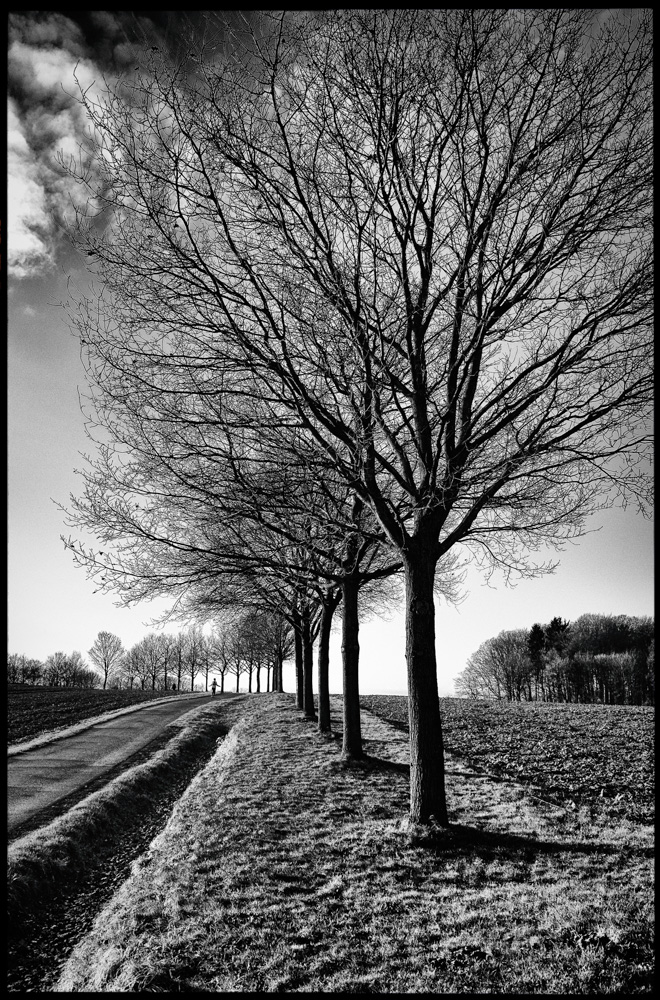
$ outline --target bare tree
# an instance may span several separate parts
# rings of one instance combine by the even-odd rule
[[[93,670],[89,669],[80,651],[73,651],[67,658],[65,672],[65,685],[74,687],[89,688],[96,687],[99,681],[98,674]]]
[[[276,667],[292,649],[289,641],[291,629],[287,627],[286,621],[282,615],[267,610],[252,608],[234,622],[231,630],[240,644],[244,661],[247,665],[249,680],[248,690],[251,690],[250,677],[250,668],[255,671],[255,690],[258,694],[261,690],[261,670],[267,668],[267,678],[270,678],[270,670]],[[269,686],[267,679],[267,691]]]
[[[171,668],[175,666],[176,662],[176,652],[175,654],[176,641],[175,637],[167,633],[159,633],[159,647],[161,658],[162,676],[163,688],[168,691],[170,687]]]
[[[40,676],[44,684],[52,686],[65,687],[95,687],[98,682],[98,674],[88,668],[82,655],[78,650],[68,654],[58,651],[47,658],[43,667],[36,676]],[[25,660],[25,666],[29,670],[29,664],[38,665],[38,661],[31,661]]]
[[[216,647],[219,651],[226,670],[236,675],[236,689],[238,693],[240,676],[247,673],[248,677],[248,692],[252,692],[252,684],[254,676],[256,693],[261,691],[261,672],[263,668],[276,662],[278,657],[286,648],[285,632],[281,626],[282,618],[271,613],[254,607],[234,615],[228,619],[215,639]]]
[[[651,154],[651,35],[649,10],[487,9],[350,10],[275,13],[235,42],[236,60],[199,60],[190,79],[178,67],[154,63],[150,75],[98,100],[82,95],[94,135],[92,192],[102,206],[118,209],[107,228],[80,229],[78,245],[92,255],[104,279],[104,296],[82,313],[81,332],[100,354],[129,370],[161,349],[199,377],[209,393],[234,377],[271,408],[274,420],[298,424],[319,477],[328,463],[372,513],[405,567],[412,821],[447,823],[442,736],[437,688],[433,588],[436,568],[458,544],[490,570],[532,575],[549,567],[531,563],[530,552],[580,535],[587,515],[616,500],[650,504],[647,468],[652,368]]]
[[[167,658],[167,643],[163,641],[163,635],[151,632],[140,642],[141,655],[144,657],[147,677],[150,679],[152,692],[164,684],[164,675]]]
[[[132,667],[134,674],[139,680],[141,690],[145,690],[150,673],[150,666],[143,638],[128,651],[132,661]]]
[[[527,642],[528,651],[534,675],[535,687],[535,698],[539,701],[539,689],[543,700],[544,696],[544,670],[543,651],[545,647],[545,636],[543,628],[539,623],[534,623],[532,626],[528,635]]]
[[[204,637],[200,625],[190,625],[186,633],[185,654],[185,660],[187,673],[190,678],[190,690],[194,691],[195,679],[202,667],[203,660]]]
[[[214,628],[208,640],[213,660],[213,668],[214,672],[220,675],[220,693],[224,693],[224,687],[225,677],[229,669],[228,656],[228,647],[227,640],[223,632],[218,628]]]
[[[9,683],[21,683],[22,661],[26,658],[19,654],[8,654],[7,663],[7,679]]]
[[[114,669],[118,664],[124,652],[123,646],[120,638],[108,632],[100,631],[89,653],[90,658],[95,666],[99,669],[103,680],[103,689],[107,687],[108,679]]]
[[[484,642],[469,659],[467,667],[456,680],[456,693],[473,697],[493,697],[510,701],[531,700],[532,696],[531,685],[533,666],[528,643],[529,633],[523,629],[503,631]]]
[[[173,667],[176,677],[176,690],[182,690],[182,678],[184,670],[186,651],[186,634],[182,631],[177,634],[174,638],[172,654]]]
[[[229,629],[225,630],[225,654],[227,658],[228,668],[228,672],[236,677],[236,684],[235,691],[239,694],[240,686],[240,677],[244,672],[245,667],[244,656],[244,647],[238,627],[238,623],[234,621]]]
[[[9,683],[21,683],[33,685],[37,685],[42,680],[44,671],[44,665],[41,661],[27,657],[20,654],[8,654],[7,661],[7,678]]]
[[[135,645],[125,652],[119,664],[119,672],[129,689],[132,689],[137,673],[137,661],[138,657]]]
[[[61,651],[57,651],[46,658],[44,669],[44,682],[50,686],[64,686],[66,674],[68,667],[68,657]]]
[[[209,675],[212,664],[212,648],[207,636],[202,636],[201,660],[203,673],[204,673],[205,689],[208,693],[209,685]]]

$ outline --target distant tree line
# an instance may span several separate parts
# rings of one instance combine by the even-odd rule
[[[248,692],[282,691],[282,664],[293,654],[293,630],[283,618],[275,614],[248,610],[240,613],[221,627],[217,626],[207,635],[198,623],[176,634],[150,633],[128,649],[124,649],[120,638],[108,632],[100,632],[88,653],[91,667],[78,650],[68,655],[59,651],[47,657],[44,662],[14,653],[8,655],[7,679],[9,683],[63,687],[154,690],[195,690],[195,684],[200,675],[208,692],[213,676],[219,678],[220,692],[232,681],[232,688],[239,692],[241,677],[245,680]]]
[[[654,619],[649,617],[640,617],[585,614],[572,623],[555,616],[548,625],[534,624],[530,630],[521,629],[504,631],[484,642],[469,659],[466,668],[456,678],[455,689],[458,696],[518,701],[578,702],[612,704],[654,704]]]
[[[17,683],[35,685],[88,688],[98,687],[100,682],[97,672],[89,668],[80,652],[76,651],[68,654],[59,650],[42,661],[16,653],[8,654],[7,667],[7,679],[9,683]]]

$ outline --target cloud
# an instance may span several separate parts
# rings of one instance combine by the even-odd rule
[[[83,188],[69,176],[61,160],[78,159],[87,121],[83,107],[76,99],[80,88],[94,98],[123,71],[131,74],[135,65],[141,63],[143,46],[175,47],[182,43],[181,23],[187,16],[178,12],[154,12],[149,18],[125,11],[79,11],[69,17],[59,11],[31,11],[24,14],[13,12],[8,17],[9,37],[8,62],[9,119],[8,184],[10,210],[7,249],[8,274],[14,278],[36,276],[55,266],[63,240],[63,224],[71,221],[75,209],[84,205],[87,195]],[[85,169],[94,169],[82,154]]]
[[[84,119],[79,107],[69,95],[74,92],[73,72],[78,62],[78,71],[86,84],[94,80],[94,65],[86,60],[81,32],[73,22],[57,12],[48,12],[46,16],[37,19],[12,13],[9,19],[8,79],[10,95],[8,102],[8,224],[7,263],[9,277],[21,279],[44,273],[54,267],[61,238],[58,222],[69,214],[74,186],[57,163],[58,149],[73,151],[77,146]]]
[[[86,19],[88,33],[98,41],[96,46],[91,45],[80,25],[58,12],[32,12],[25,15],[13,13],[9,18],[8,80],[9,88],[8,121],[8,222],[7,263],[9,276],[19,279],[43,274],[54,266],[63,240],[63,224],[72,220],[74,210],[85,203],[87,196],[82,187],[67,174],[61,162],[79,155],[86,120],[83,108],[75,98],[79,86],[93,95],[104,88],[103,66],[109,67],[136,60],[122,26],[111,12],[91,12]],[[110,67],[108,80],[114,79]]]
[[[8,225],[7,258],[8,272],[11,277],[23,278],[49,270],[54,262],[54,257],[51,237],[52,223],[49,213],[47,192],[40,177],[39,163],[29,145],[13,101],[10,98],[8,105],[8,140],[7,144],[8,166]]]

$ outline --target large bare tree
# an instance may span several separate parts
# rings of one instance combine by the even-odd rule
[[[586,516],[614,501],[649,503],[647,468],[652,367],[651,155],[651,10],[485,9],[348,10],[282,13],[250,21],[240,35],[224,32],[224,49],[199,48],[194,63],[173,65],[155,56],[147,72],[97,99],[82,95],[90,121],[93,170],[85,177],[108,222],[79,228],[78,240],[104,279],[103,296],[81,309],[81,333],[97,353],[137,375],[156,353],[198,380],[200,406],[230,383],[268,403],[275,424],[286,420],[301,429],[313,468],[333,468],[374,516],[404,565],[411,762],[411,820],[448,823],[437,683],[433,589],[436,568],[457,546],[507,573],[540,573],[529,553],[581,534]]]
[[[101,673],[104,690],[107,686],[108,680],[114,670],[119,664],[124,654],[124,649],[121,639],[112,633],[100,631],[88,653],[91,660]]]

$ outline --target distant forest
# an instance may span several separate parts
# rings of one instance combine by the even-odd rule
[[[555,616],[548,625],[534,624],[529,630],[521,629],[504,631],[484,642],[469,659],[466,668],[455,679],[455,692],[460,697],[487,698],[511,701],[531,701],[650,705],[654,704],[654,618],[585,614],[572,623]]]

